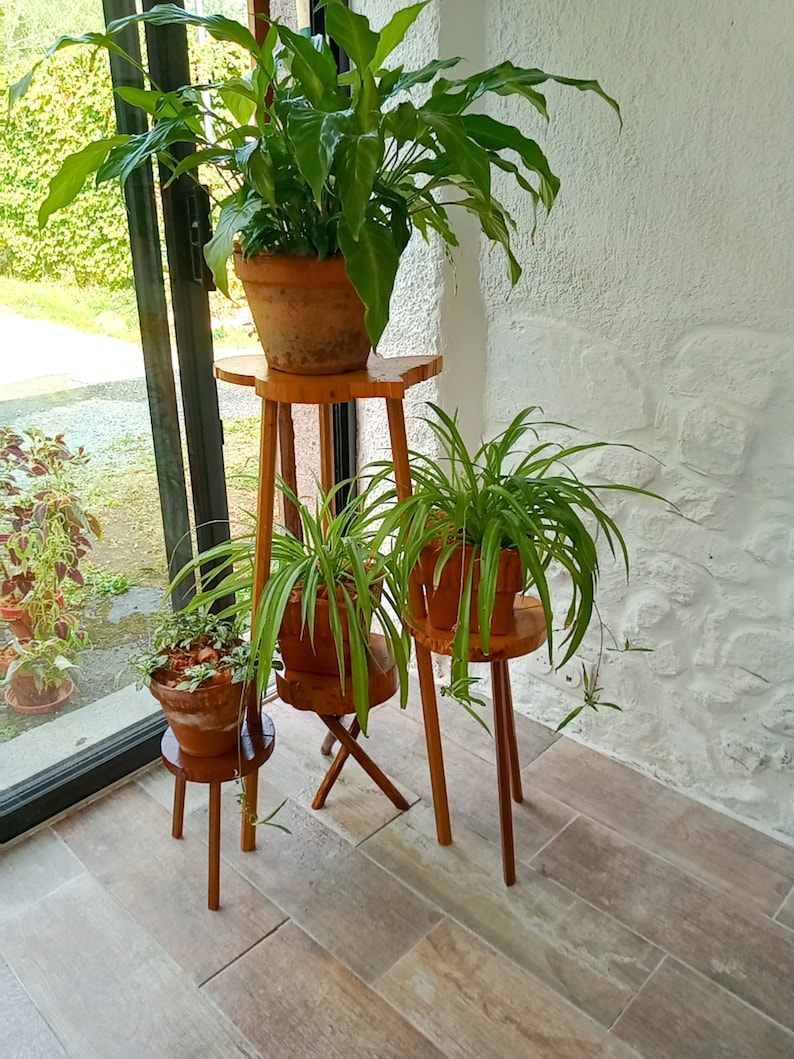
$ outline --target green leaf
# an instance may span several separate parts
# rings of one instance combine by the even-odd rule
[[[334,57],[323,37],[308,38],[295,33],[280,23],[278,29],[279,38],[289,54],[291,73],[298,82],[306,96],[314,106],[319,106],[326,92],[331,90],[338,95],[337,81],[338,73]]]
[[[86,179],[92,172],[96,172],[105,161],[110,150],[127,142],[130,138],[124,134],[93,142],[66,158],[57,173],[50,182],[48,195],[40,207],[38,217],[39,227],[43,229],[52,213],[71,203],[83,188]]]
[[[264,201],[268,203],[272,208],[276,209],[275,178],[275,169],[272,157],[260,143],[249,157],[245,170],[247,180]]]
[[[403,40],[407,31],[431,0],[423,0],[423,2],[414,4],[398,10],[384,28],[380,31],[378,44],[372,62],[372,69],[379,70],[384,61]]]
[[[236,43],[256,57],[260,54],[260,49],[255,38],[248,28],[235,20],[219,15],[202,16],[190,13],[172,4],[161,4],[142,14],[122,17],[109,23],[107,27],[108,36],[117,36],[129,26],[141,22],[151,25],[182,25],[203,26],[215,40]]]
[[[383,155],[383,142],[381,136],[375,131],[358,136],[344,136],[337,152],[335,170],[337,189],[349,230],[354,239],[358,239],[372,193],[374,181]]]
[[[544,153],[536,142],[526,137],[515,127],[502,123],[484,114],[464,115],[461,120],[468,135],[484,148],[490,151],[513,150],[519,155],[525,167],[540,176],[540,198],[549,211],[559,190],[560,181],[551,170]]]
[[[286,130],[294,150],[295,159],[302,175],[310,185],[316,201],[320,200],[323,188],[328,178],[337,146],[344,131],[351,123],[352,111],[336,111],[328,113],[306,106],[292,105],[281,109],[287,113]]]
[[[485,150],[469,136],[462,119],[454,115],[441,115],[431,109],[432,101],[420,109],[420,116],[434,131],[452,166],[456,172],[472,181],[486,199],[490,194],[490,161]]]
[[[157,115],[160,110],[165,94],[157,90],[150,90],[137,87],[122,86],[115,88],[116,95],[129,104],[143,110],[151,116]],[[175,100],[179,98],[173,94]]]
[[[369,218],[362,226],[357,239],[353,235],[345,221],[340,223],[338,234],[340,247],[345,258],[347,274],[366,308],[365,322],[372,345],[376,347],[389,319],[389,305],[399,263],[399,258],[392,230]]]
[[[175,143],[195,143],[198,135],[188,126],[191,119],[179,118],[165,118],[157,122],[148,132],[128,137],[124,143],[112,149],[107,158],[97,172],[97,184],[118,177],[123,184],[135,169],[149,160],[152,155],[156,155]]]
[[[219,93],[229,111],[240,125],[247,125],[254,113],[258,102],[257,95],[251,85],[244,78],[232,78],[225,82],[219,89]]]
[[[433,60],[420,69],[403,73],[386,94],[391,96],[402,91],[407,91],[419,84],[427,83],[433,80],[440,71],[453,67],[462,61],[461,57]]]
[[[241,205],[238,200],[238,196],[234,196],[231,200],[227,200],[223,207],[213,236],[204,247],[204,255],[206,262],[212,273],[217,287],[229,297],[227,271],[227,263],[232,253],[236,235],[251,219],[260,207],[259,202],[255,196],[249,196]]]
[[[353,11],[343,4],[333,4],[328,7],[326,15],[326,30],[329,36],[341,46],[359,70],[363,70],[369,66],[375,56],[380,40],[380,35],[372,30],[368,18]]]

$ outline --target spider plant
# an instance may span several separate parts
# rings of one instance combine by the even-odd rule
[[[596,441],[565,447],[540,439],[537,427],[568,425],[533,420],[537,406],[522,411],[503,432],[470,454],[457,426],[457,419],[431,403],[432,416],[426,420],[438,442],[442,459],[415,451],[410,454],[415,493],[396,506],[382,525],[382,535],[393,534],[395,555],[399,556],[404,598],[424,547],[439,548],[432,585],[437,587],[443,569],[464,544],[473,548],[471,562],[463,566],[453,651],[450,693],[469,708],[475,701],[468,665],[475,566],[480,565],[476,609],[483,649],[488,653],[501,552],[514,549],[520,560],[523,591],[538,595],[544,610],[549,653],[553,659],[553,610],[547,572],[552,563],[569,575],[572,596],[565,616],[562,665],[570,659],[580,646],[595,613],[599,565],[598,536],[604,539],[612,557],[623,563],[628,577],[629,557],[622,533],[598,500],[600,489],[617,489],[650,496],[656,495],[627,485],[592,486],[581,481],[566,463],[572,456],[610,444]],[[591,695],[587,705],[597,706],[597,698]]]
[[[369,673],[370,637],[373,624],[379,626],[399,675],[401,707],[407,703],[407,671],[411,641],[397,618],[404,606],[401,580],[395,569],[395,556],[378,551],[373,544],[392,496],[381,488],[385,475],[381,472],[365,482],[360,478],[355,482],[360,492],[355,496],[351,480],[339,483],[327,493],[320,490],[313,508],[301,501],[281,478],[277,487],[296,507],[300,517],[303,539],[278,526],[272,536],[272,569],[257,606],[251,632],[251,680],[255,671],[259,695],[265,689],[274,666],[273,661],[287,608],[300,598],[300,634],[315,648],[319,601],[327,601],[329,623],[342,688],[350,680],[356,712],[362,731],[366,735],[369,706]],[[188,609],[205,608],[235,591],[237,598],[222,614],[239,614],[250,608],[253,574],[254,537],[249,535],[223,543],[195,558],[175,579],[172,588],[191,571],[201,574],[202,565],[207,570]],[[349,500],[335,512],[339,499],[347,494]],[[209,569],[206,564],[210,558],[215,564]]]

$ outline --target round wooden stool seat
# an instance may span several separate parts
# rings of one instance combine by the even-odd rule
[[[286,670],[283,674],[277,673],[276,679],[278,695],[285,702],[300,710],[314,712],[322,716],[339,716],[355,712],[352,678],[348,673],[343,690],[338,676]],[[384,637],[373,633],[371,640],[371,653],[368,659],[370,708],[380,704],[395,696],[398,688],[398,676],[396,667],[389,656]]]
[[[241,847],[245,852],[255,849],[255,824],[257,808],[258,772],[260,767],[272,754],[275,747],[275,730],[271,717],[261,714],[261,725],[244,721],[238,745],[227,753],[214,757],[201,758],[185,754],[180,748],[170,726],[164,733],[161,744],[162,759],[165,766],[175,777],[175,787],[172,823],[172,836],[177,839],[182,838],[186,782],[209,784],[208,908],[216,911],[219,907],[220,867],[221,792],[221,784],[238,778],[242,779],[244,793],[241,832]]]
[[[469,662],[482,663],[507,660],[537,651],[547,639],[546,621],[541,601],[533,597],[519,597],[514,610],[512,628],[505,635],[491,635],[488,654],[483,652],[481,637],[473,632],[470,637]],[[431,625],[428,617],[416,618],[406,613],[404,622],[415,639],[433,653],[450,656],[453,652],[452,647],[456,634],[455,630],[442,630]]]

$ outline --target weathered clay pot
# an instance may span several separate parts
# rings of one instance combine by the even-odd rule
[[[242,283],[269,366],[280,371],[309,375],[340,373],[362,369],[366,364],[370,350],[370,342],[364,323],[364,306],[347,276],[343,257],[337,256],[322,261],[306,256],[291,256],[262,253],[245,260],[239,248],[235,248],[234,259],[235,269]]]
[[[4,601],[0,601],[0,618],[8,623],[13,635],[22,641],[32,639],[32,633],[27,610],[25,609]]]
[[[424,587],[428,616],[432,625],[439,629],[450,630],[457,625],[461,594],[474,549],[468,545],[462,546],[451,556],[442,569],[438,585],[434,587],[433,583],[436,565],[443,549],[439,546],[429,545],[422,550],[418,566],[418,579]],[[515,549],[502,549],[497,578],[496,595],[490,633],[497,635],[503,635],[510,631],[516,596],[523,588],[520,554]],[[479,632],[478,605],[478,592],[480,580],[480,558],[475,560],[472,584],[472,595],[470,613],[470,627],[472,632]]]
[[[251,697],[255,694],[254,686],[226,681],[191,691],[180,691],[159,682],[153,678],[150,685],[150,690],[161,706],[180,747],[186,754],[197,757],[216,757],[229,751],[237,745],[239,730]]]
[[[69,700],[74,691],[74,684],[69,678],[65,678],[62,684],[55,688],[50,688],[40,693],[36,688],[34,678],[29,674],[21,672],[14,676],[11,682],[5,691],[5,700],[9,707],[19,713],[30,715],[35,715],[55,712]]]
[[[298,588],[290,594],[278,638],[279,647],[285,668],[291,671],[333,675],[339,675],[339,665],[334,638],[331,631],[328,600],[320,599],[316,600],[314,635],[313,644],[307,628],[303,628],[301,620],[301,592]],[[346,607],[340,604],[340,613],[343,635],[345,672],[349,673],[351,668],[348,633],[348,616]]]

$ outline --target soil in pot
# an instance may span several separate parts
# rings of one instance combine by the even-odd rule
[[[34,715],[55,712],[70,699],[74,691],[74,683],[67,677],[61,685],[38,691],[33,675],[19,672],[14,677],[5,691],[5,701],[11,709],[23,714]]]
[[[177,690],[177,685],[184,680],[184,670],[203,661],[212,661],[211,655],[219,656],[211,648],[199,644],[191,651],[175,651],[169,653],[170,667],[157,672],[152,679],[150,690],[161,706],[183,752],[194,757],[214,757],[228,752],[236,746],[243,717],[255,693],[255,686],[231,682],[231,670],[221,670],[207,683],[194,691]]]
[[[418,567],[419,582],[424,586],[428,616],[432,625],[439,629],[450,630],[457,625],[460,600],[473,552],[472,546],[464,545],[454,552],[442,569],[437,587],[433,584],[436,566],[442,550],[440,546],[430,545],[422,549]],[[505,636],[511,629],[516,595],[523,590],[523,585],[520,555],[516,549],[503,549],[500,558],[493,615],[491,623],[491,634]],[[472,584],[472,596],[470,612],[470,627],[472,632],[479,632],[478,605],[478,594],[480,579],[480,558],[475,560]]]
[[[234,259],[235,269],[242,283],[269,366],[274,369],[295,374],[315,375],[340,373],[364,369],[370,352],[370,343],[364,323],[364,306],[346,274],[344,258],[337,256],[320,261],[314,258],[261,253],[245,259],[239,249],[235,248]]]

